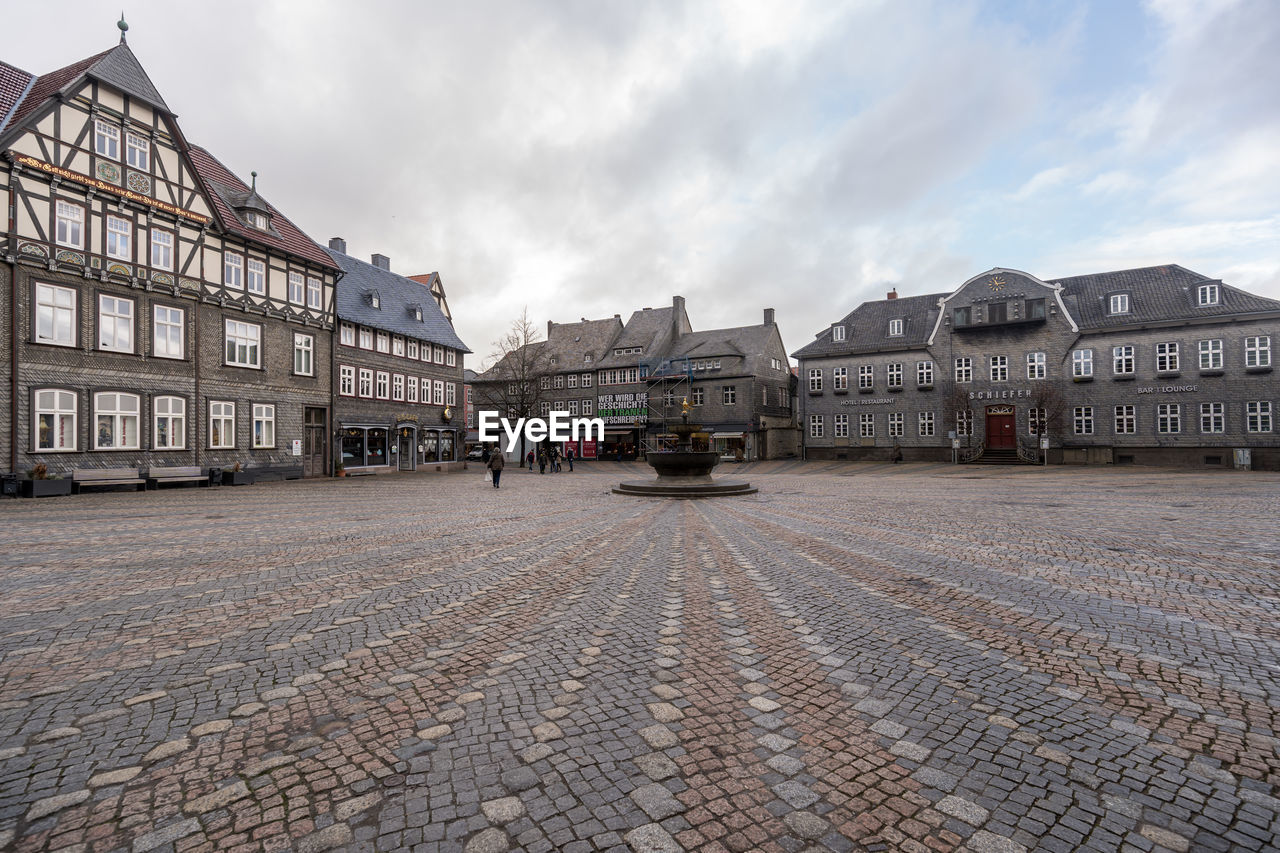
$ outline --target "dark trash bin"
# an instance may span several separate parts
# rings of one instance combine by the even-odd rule
[[[222,476],[223,472],[220,467],[211,467],[209,470],[209,485],[215,487],[220,487],[222,484]]]
[[[0,492],[3,496],[18,497],[19,493],[19,477],[17,473],[4,473],[0,475]]]

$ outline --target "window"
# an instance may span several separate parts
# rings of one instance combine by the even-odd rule
[[[235,403],[229,402],[210,401],[209,439],[210,447],[214,449],[235,447]]]
[[[587,388],[592,387],[592,374],[587,373],[581,375],[581,388]]]
[[[960,383],[968,383],[972,382],[972,359],[968,357],[955,358],[955,382]]]
[[[224,255],[224,283],[226,287],[236,290],[242,290],[244,286],[243,277],[243,269],[244,259],[240,255],[229,253]]]
[[[892,319],[889,323],[889,336],[901,336],[903,333],[903,319]]]
[[[1077,435],[1092,435],[1094,432],[1094,424],[1093,407],[1088,406],[1074,408],[1073,421],[1074,433]]]
[[[420,360],[426,363],[430,363],[432,359],[432,345],[424,342],[420,347]]]
[[[152,337],[152,357],[180,359],[184,357],[185,322],[183,309],[174,308],[155,304]]]
[[[902,437],[904,434],[904,417],[902,413],[890,413],[888,416],[888,433],[890,437]]]
[[[859,389],[869,389],[874,387],[874,365],[859,365]]]
[[[1157,404],[1157,432],[1163,434],[1175,434],[1180,433],[1180,404]]]
[[[226,361],[227,365],[257,368],[261,367],[260,348],[261,326],[230,320],[225,320],[225,341]]]
[[[339,384],[339,394],[342,396],[355,396],[355,367],[347,365],[340,365],[339,370],[340,381]]]
[[[776,370],[781,370],[781,365],[780,360],[776,358],[771,358],[770,363],[771,369]]]
[[[245,216],[246,222],[252,227],[262,230],[267,230],[269,223],[268,218],[265,214],[255,211],[246,211]]]
[[[388,333],[383,331],[376,331],[375,348],[377,352],[386,354],[390,352],[390,337]]]
[[[956,326],[967,326],[971,324],[972,313],[970,307],[966,306],[953,309],[953,321]]]
[[[250,258],[247,261],[247,292],[263,295],[266,291],[265,284],[266,279],[265,270],[265,263],[261,260]]]
[[[1073,373],[1073,377],[1092,377],[1093,373],[1092,355],[1092,350],[1076,350],[1072,352]]]
[[[567,388],[572,389],[576,389],[578,384],[578,374],[571,374],[566,377]]]
[[[833,417],[833,436],[836,438],[848,438],[849,432],[849,418],[848,414],[835,414]]]
[[[40,389],[35,391],[34,420],[35,451],[73,451],[77,449],[77,401],[75,393],[57,389]]]
[[[112,215],[106,215],[106,253],[108,257],[126,261],[132,261],[132,224],[129,220]]]
[[[1246,337],[1244,341],[1245,345],[1246,367],[1269,367],[1271,363],[1271,340],[1269,336],[1261,336],[1259,337]]]
[[[553,377],[553,387],[556,389],[563,389],[565,384],[564,380],[564,376],[558,374]]]
[[[1048,428],[1046,408],[1033,408],[1028,409],[1028,429],[1029,435],[1035,436],[1047,433]]]
[[[392,336],[392,354],[399,357],[404,357],[406,353],[405,346],[405,340],[399,335]]]
[[[185,422],[186,402],[184,398],[169,396],[159,396],[153,399],[153,444],[155,450],[178,450],[185,449]]]
[[[253,404],[253,448],[275,448],[275,405],[263,404]]]
[[[1008,308],[1007,303],[1000,302],[988,305],[987,312],[987,323],[1003,323],[1007,321]]]
[[[887,386],[890,388],[899,388],[903,387],[903,367],[902,363],[892,363],[887,365],[886,370]]]
[[[305,292],[305,279],[302,273],[298,272],[288,272],[288,302],[299,305],[304,304]]]
[[[583,416],[593,416],[593,409],[594,401],[590,399],[583,399],[581,407],[581,412]]]
[[[873,438],[875,434],[874,423],[874,415],[871,413],[864,413],[859,416],[860,437],[865,438]]]
[[[373,370],[361,368],[359,371],[359,390],[358,395],[362,398],[373,398]]]
[[[1223,433],[1225,429],[1224,404],[1215,402],[1201,404],[1200,411],[1201,425],[1199,430],[1203,433]]]
[[[1136,434],[1136,407],[1132,405],[1120,405],[1115,407],[1114,413],[1115,419],[1115,434]]]
[[[1008,380],[1007,356],[990,356],[990,380],[994,382],[1002,382]]]
[[[307,293],[307,307],[314,309],[318,309],[322,308],[322,287],[321,280],[316,277],[308,277],[306,285]]]
[[[434,345],[434,362],[437,364],[442,364],[445,362],[444,351],[445,347],[438,345]]]
[[[390,390],[390,374],[386,371],[376,371],[376,386],[375,395],[377,399],[388,399]]]
[[[821,369],[814,368],[809,370],[809,390],[812,392],[818,392],[822,391],[822,373]]]
[[[151,257],[151,266],[158,269],[170,270],[174,269],[174,236],[172,232],[153,228],[150,233]]]
[[[957,436],[968,436],[972,435],[973,413],[970,409],[959,411],[956,412],[956,432]]]
[[[810,437],[815,438],[822,438],[824,435],[824,423],[822,415],[812,414],[809,419],[809,429]]]
[[[1268,401],[1251,401],[1246,403],[1246,413],[1247,431],[1251,433],[1272,433],[1272,403]]]
[[[36,342],[66,346],[76,346],[76,290],[45,284],[36,284]]]
[[[578,401],[575,399],[568,401],[567,406],[569,415],[574,416],[578,415]]]
[[[1223,365],[1223,343],[1221,339],[1203,340],[1199,342],[1200,370],[1214,370],[1221,369]]]
[[[406,382],[406,401],[412,403],[418,403],[419,378],[415,376],[408,376]]]
[[[313,376],[314,336],[295,332],[294,337],[294,374],[308,376]]]
[[[99,156],[116,160],[120,159],[119,139],[120,135],[120,128],[101,120],[95,120],[95,152]]]
[[[99,349],[120,352],[133,353],[134,302],[131,300],[104,294],[99,295],[98,344]]]
[[[848,390],[848,371],[846,367],[837,367],[833,369],[833,389],[837,391]]]
[[[340,324],[340,344],[350,347],[355,345],[355,328],[353,324],[344,322]]]
[[[584,363],[588,364],[592,363],[593,359],[593,355],[589,354],[584,354],[583,359]],[[452,366],[452,363],[449,365]]]
[[[832,326],[832,338],[834,342],[844,341],[846,336],[846,328],[840,325]]]
[[[917,386],[924,387],[932,386],[934,382],[934,363],[931,361],[922,361],[917,363]]]
[[[722,387],[722,396],[724,405],[732,405],[736,404],[736,386],[728,385]]]
[[[540,379],[540,390],[551,390],[551,378],[548,376],[541,376]]]
[[[1135,369],[1134,362],[1134,347],[1131,345],[1113,347],[1113,373],[1116,375],[1126,375],[1133,374]]]
[[[84,208],[58,199],[56,206],[56,242],[60,245],[76,248],[84,248]]]
[[[419,346],[417,341],[411,340],[407,340],[406,345],[405,354],[407,358],[414,360],[419,360]]]
[[[1197,290],[1197,302],[1198,306],[1206,306],[1217,305],[1219,302],[1219,288],[1217,284],[1200,285]]]
[[[691,405],[698,406],[704,404],[704,389],[700,387],[696,387],[692,389],[692,394]]]
[[[126,155],[127,163],[131,168],[141,171],[149,171],[150,140],[138,134],[130,132],[126,134]]]
[[[446,366],[453,367],[457,365],[457,351],[453,349],[446,349]],[[590,362],[590,356],[587,356],[585,361]]]
[[[1025,301],[1026,314],[1026,318],[1031,320],[1042,319],[1046,318],[1045,307],[1045,299],[1030,299]]]
[[[404,393],[405,377],[400,374],[393,374],[392,379],[392,399],[396,401],[404,401]]]
[[[1179,370],[1179,344],[1175,342],[1156,343],[1156,372],[1171,372]]]
[[[923,437],[933,436],[935,431],[934,414],[931,412],[920,412],[918,416],[918,423],[919,435]]]
[[[540,415],[545,418],[549,414],[550,410],[550,402],[546,401],[542,401],[539,405],[540,411]]]
[[[444,405],[444,382],[441,380],[433,380],[433,404],[439,406]]]
[[[373,331],[366,327],[359,327],[359,349],[372,350],[374,346],[373,339]]]
[[[456,383],[450,382],[446,384],[446,392],[445,403],[448,407],[456,405]],[[576,402],[570,402],[571,413],[576,414]]]
[[[1046,354],[1042,352],[1027,353],[1027,379],[1045,379],[1047,374],[1046,367]]]
[[[1129,312],[1129,294],[1111,294],[1109,304],[1109,314],[1124,314]]]
[[[100,450],[125,449],[139,449],[139,418],[140,404],[138,395],[118,393],[100,393],[95,395],[95,449]]]

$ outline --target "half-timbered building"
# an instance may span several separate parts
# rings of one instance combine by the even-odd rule
[[[337,264],[276,208],[207,151],[187,142],[175,117],[123,38],[117,47],[40,77],[0,62],[0,185],[9,211],[0,238],[4,349],[3,377],[12,395],[0,429],[0,465],[22,473],[43,462],[52,474],[83,468],[175,466],[229,467],[325,474],[331,457],[330,349]]]

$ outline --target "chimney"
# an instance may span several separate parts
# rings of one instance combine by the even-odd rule
[[[672,302],[673,310],[672,314],[671,337],[672,341],[678,340],[682,333],[686,331],[684,326],[685,312],[685,298],[681,296],[675,295]]]
[[[347,247],[345,239],[338,237],[332,237],[329,241],[328,245],[330,249],[345,254],[347,253]]]
[[[374,266],[380,269],[390,271],[390,258],[384,255],[375,253],[371,256],[371,261]]]
[[[548,340],[551,336],[552,330],[554,326],[554,322],[549,320],[548,319],[547,326],[547,334]]]
[[[771,325],[775,323],[775,312],[773,308],[766,308],[764,311],[764,325]]]
[[[898,295],[895,288],[887,293],[886,299],[890,300],[894,300],[898,298]]]

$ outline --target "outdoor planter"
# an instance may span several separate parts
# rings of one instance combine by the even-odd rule
[[[236,471],[224,470],[222,474],[222,484],[230,486],[251,485],[256,481],[253,473],[249,471]]]
[[[72,491],[73,481],[69,479],[27,479],[21,481],[21,496],[30,498],[37,497],[70,495]]]

